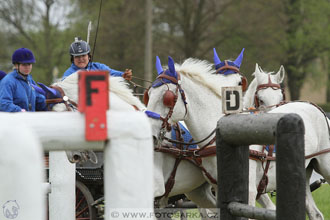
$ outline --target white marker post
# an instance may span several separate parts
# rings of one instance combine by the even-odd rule
[[[238,113],[242,112],[243,102],[242,90],[241,86],[237,86],[233,87],[222,87],[222,109],[224,114],[229,114]]]

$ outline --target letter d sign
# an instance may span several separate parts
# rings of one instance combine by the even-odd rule
[[[109,73],[106,71],[78,71],[79,83],[79,95],[78,110],[83,113],[85,113],[85,137],[87,141],[101,141],[107,139],[107,122],[106,113],[109,108]]]
[[[222,87],[222,109],[224,114],[229,114],[242,112],[242,90],[240,86],[235,86],[237,87]]]

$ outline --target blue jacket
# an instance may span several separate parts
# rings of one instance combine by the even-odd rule
[[[101,63],[95,62],[90,62],[87,66],[86,70],[105,70],[109,71],[110,75],[113,76],[122,76],[123,74],[123,72],[112,69],[106,65]],[[70,75],[75,72],[79,70],[84,70],[79,68],[73,63],[72,63],[70,67],[65,71],[62,77],[62,81],[63,80]]]
[[[43,111],[47,110],[47,108],[44,96],[37,92],[35,90],[30,84],[37,84],[33,80],[31,75],[28,75],[26,80],[15,70],[14,70],[1,80],[0,85],[0,111],[11,112],[20,112],[23,108],[27,111]]]

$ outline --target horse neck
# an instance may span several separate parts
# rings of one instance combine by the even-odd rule
[[[109,77],[109,83],[110,87],[109,96],[110,108],[116,110],[135,110],[134,106],[140,110],[144,110],[145,106],[139,99],[135,97],[130,89],[126,86],[121,78],[117,77]],[[65,80],[66,81],[61,81],[55,84],[63,89],[66,95],[72,100],[78,103],[78,78],[75,72],[75,76],[68,76],[71,77]],[[65,105],[61,107],[65,109]]]
[[[243,107],[245,108],[249,108],[254,107],[254,97],[257,87],[257,80],[258,79],[254,78],[249,87],[248,86],[248,90],[245,93],[243,100]]]
[[[130,89],[128,87],[125,83],[121,77],[111,77],[109,78],[110,90],[111,92],[117,94],[119,97],[120,98],[129,104],[133,106],[134,106],[140,110],[145,110],[146,107],[145,106],[138,98],[133,95],[133,91]]]
[[[187,83],[184,89],[187,100],[187,114],[184,120],[193,138],[197,141],[203,139],[207,136],[214,130],[216,126],[216,122],[223,116],[222,111],[222,99],[209,89],[208,88],[190,80],[189,86]],[[207,143],[211,138],[210,138],[201,144]],[[219,85],[221,82],[219,80]],[[219,87],[219,91],[221,90]]]

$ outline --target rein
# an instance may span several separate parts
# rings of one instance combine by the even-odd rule
[[[72,111],[73,107],[77,108],[78,106],[78,104],[72,100],[68,98],[65,94],[64,90],[61,87],[57,86],[50,86],[50,87],[55,89],[59,91],[62,97],[63,98],[60,98],[46,99],[46,103],[47,105],[52,104],[64,103],[68,111]]]
[[[196,145],[203,142],[213,135],[216,131],[216,129],[214,129],[208,136],[201,140],[196,142],[185,142],[174,140],[170,138],[164,137],[164,139],[171,143],[186,145]],[[206,147],[208,145],[207,143]]]

